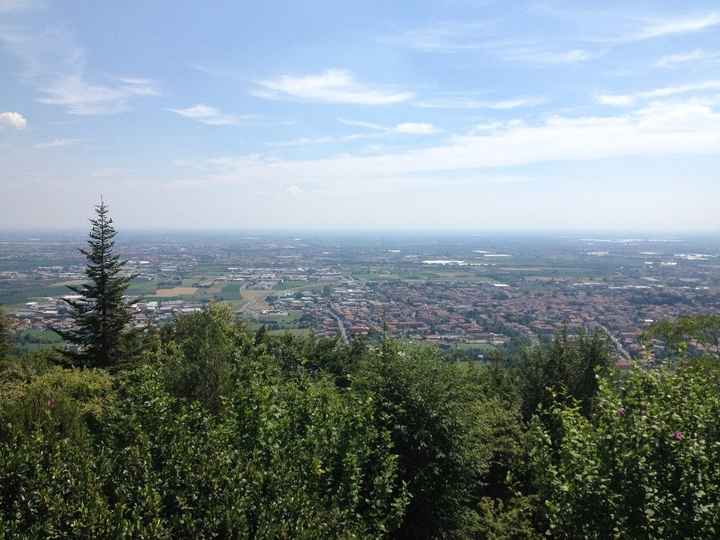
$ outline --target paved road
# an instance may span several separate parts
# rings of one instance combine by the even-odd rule
[[[599,324],[598,326],[606,333],[614,345],[615,345],[616,349],[623,358],[627,360],[631,360],[631,356],[623,346],[621,342],[614,336],[610,332],[606,326]]]
[[[345,344],[349,344],[349,339],[347,335],[346,331],[341,318],[331,307],[330,312],[331,316],[336,319],[338,326],[339,331],[342,339]]]

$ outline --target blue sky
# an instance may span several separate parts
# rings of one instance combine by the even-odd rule
[[[442,1],[430,2],[127,2],[0,0],[0,228],[83,227],[93,204],[103,194],[122,228],[530,229],[717,230],[720,226],[720,6],[715,2]]]

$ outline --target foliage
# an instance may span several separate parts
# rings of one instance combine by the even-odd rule
[[[214,412],[218,411],[221,405],[221,396],[227,395],[233,382],[234,356],[247,351],[250,341],[243,329],[235,323],[232,311],[228,305],[220,304],[212,304],[205,311],[179,316],[175,324],[163,329],[160,357],[165,366],[165,371],[168,383],[175,394],[190,400],[197,400]]]
[[[20,377],[8,377],[4,371],[4,381],[0,386],[0,440],[10,441],[29,436],[36,430],[44,432],[47,437],[80,441],[84,439],[88,427],[96,427],[104,410],[112,400],[112,381],[106,372],[93,370],[84,372],[76,369],[64,369],[53,365],[40,373],[25,380]],[[4,367],[12,367],[7,362]]]
[[[666,355],[677,358],[686,356],[692,351],[712,355],[720,359],[720,315],[710,314],[694,315],[682,316],[672,320],[665,320],[654,323],[646,330],[643,337],[646,342],[657,340],[662,343]]]
[[[337,339],[254,333],[235,321],[230,307],[213,303],[205,311],[183,315],[165,327],[120,336],[117,361],[125,370],[58,367],[50,350],[0,358],[0,538],[470,538],[498,540],[552,538],[714,538],[720,536],[720,366],[712,359],[685,361],[657,370],[618,372],[610,367],[609,345],[603,334],[558,335],[553,342],[490,356],[490,363],[449,361],[438,349],[382,339],[377,345],[358,340],[347,346]]]
[[[71,370],[55,367],[11,375],[3,388],[0,413],[3,430],[0,442],[0,524],[7,538],[24,537],[215,538],[375,538],[385,536],[398,527],[409,499],[404,484],[398,481],[398,462],[389,433],[377,428],[371,397],[335,386],[333,378],[322,373],[288,375],[265,347],[250,348],[249,336],[227,318],[225,309],[215,306],[204,313],[186,317],[164,332],[162,345],[136,366],[112,376],[101,370]],[[192,387],[189,375],[214,342],[221,348],[209,365],[233,375],[221,385],[213,386],[214,376]]]
[[[570,337],[566,331],[562,331],[550,344],[524,350],[519,369],[520,380],[519,384],[523,403],[522,407],[523,417],[529,420],[540,406],[548,406],[560,395],[566,395],[578,401],[585,416],[590,416],[593,398],[597,390],[597,372],[606,369],[610,364],[609,344],[606,336],[599,332],[589,334],[581,333],[575,337]]]
[[[79,250],[87,258],[86,275],[89,281],[79,286],[67,286],[71,291],[80,296],[79,299],[63,299],[69,306],[74,323],[74,328],[67,330],[55,329],[59,335],[76,348],[65,352],[78,365],[88,367],[112,367],[118,363],[122,352],[122,335],[130,319],[130,310],[122,299],[132,277],[123,273],[124,262],[114,253],[114,238],[116,234],[107,205],[102,201],[95,209],[97,217],[90,220],[91,226],[88,243],[88,250]]]
[[[540,496],[545,500],[548,523],[554,537],[563,538],[717,538],[720,533],[720,427],[717,421],[720,414],[720,369],[707,365],[683,365],[677,370],[642,371],[636,368],[624,378],[602,378],[592,420],[584,417],[577,405],[553,404],[549,412],[561,427],[562,437],[558,443],[553,442],[551,434],[537,421],[533,429],[533,462]]]
[[[12,340],[11,341],[10,325],[9,321],[2,311],[0,311],[0,359],[10,352]]]
[[[484,495],[498,490],[496,485],[489,485],[490,479],[504,476],[505,468],[520,452],[520,426],[516,409],[512,404],[492,396],[493,390],[483,383],[487,380],[475,367],[444,363],[439,360],[435,350],[385,342],[379,354],[369,354],[353,375],[353,386],[372,396],[380,426],[389,431],[399,457],[400,479],[407,484],[411,499],[403,524],[396,536],[400,538],[434,538],[443,534],[465,534],[476,517],[469,508]]]

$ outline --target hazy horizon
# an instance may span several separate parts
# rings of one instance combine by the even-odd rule
[[[698,0],[672,6],[658,0],[639,3],[515,2],[450,0],[431,4],[372,2],[349,6],[331,2],[195,5],[164,1],[149,3],[63,3],[46,0],[0,0],[0,182],[0,230],[84,230],[101,193],[121,231],[237,231],[444,232],[709,234],[720,230],[720,30],[720,11],[714,2]]]
[[[417,228],[399,228],[387,229],[326,227],[308,228],[155,228],[140,228],[126,227],[114,222],[119,236],[178,235],[217,236],[297,236],[308,235],[331,236],[370,236],[393,235],[400,237],[416,236],[421,237],[444,236],[471,237],[506,237],[529,238],[535,237],[562,238],[599,241],[604,239],[618,240],[659,242],[697,238],[716,237],[720,231],[713,229],[690,230],[686,229],[635,229],[631,230],[617,229],[518,229],[507,228],[503,229]],[[0,227],[0,242],[4,235],[30,235],[34,234],[52,237],[60,235],[86,237],[88,230],[88,226],[62,228],[38,227],[19,228]]]

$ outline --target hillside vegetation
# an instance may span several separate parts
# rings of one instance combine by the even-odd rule
[[[618,372],[609,366],[607,342],[600,335],[560,336],[552,343],[522,350],[483,366],[447,361],[438,350],[389,340],[370,346],[358,341],[347,347],[336,340],[252,334],[234,320],[230,308],[216,303],[203,312],[182,316],[172,325],[137,336],[123,348],[122,362],[112,370],[66,367],[50,350],[21,353],[5,352],[0,367],[0,538],[617,538],[717,538],[720,528],[720,370],[715,359],[676,360],[669,367]]]

